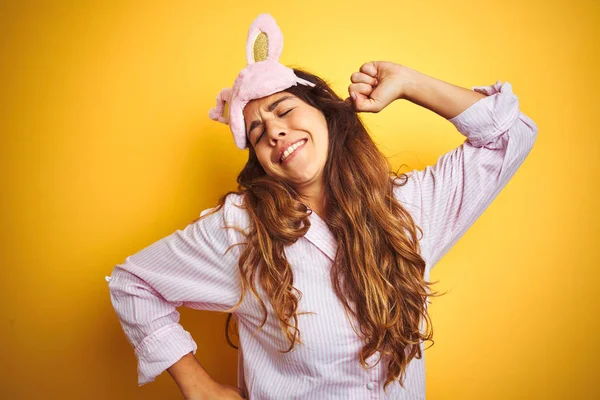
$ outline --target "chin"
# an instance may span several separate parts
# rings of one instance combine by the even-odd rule
[[[291,184],[297,186],[301,186],[307,184],[309,184],[315,181],[317,177],[317,174],[313,173],[308,173],[306,174],[301,176],[289,177],[285,177],[286,181],[287,181]]]

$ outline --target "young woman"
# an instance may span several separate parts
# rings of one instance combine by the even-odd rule
[[[111,300],[138,359],[139,385],[150,382],[167,369],[187,399],[342,399],[363,398],[416,399],[425,397],[424,342],[433,338],[427,308],[429,292],[431,269],[485,210],[518,169],[530,151],[537,135],[537,125],[519,110],[518,100],[508,83],[465,89],[422,74],[408,67],[390,62],[367,62],[351,76],[350,97],[343,101],[321,78],[300,69],[292,69],[296,83],[266,95],[244,97],[239,85],[219,98],[230,103],[230,119],[220,108],[213,118],[230,124],[238,147],[248,149],[249,159],[238,177],[239,190],[224,194],[216,207],[203,211],[199,219],[131,256],[115,267],[109,281]],[[459,147],[440,157],[435,165],[399,175],[390,171],[389,163],[370,137],[356,112],[378,112],[397,99],[405,99],[429,109],[450,121],[467,139]],[[239,334],[238,388],[215,383],[195,359],[196,343],[179,323],[178,306],[233,313]]]

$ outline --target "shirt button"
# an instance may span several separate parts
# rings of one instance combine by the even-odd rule
[[[370,381],[367,385],[367,387],[370,391],[371,390],[374,388],[374,384],[371,382]]]

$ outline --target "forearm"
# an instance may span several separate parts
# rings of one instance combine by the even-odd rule
[[[454,118],[486,95],[458,86],[443,81],[426,75],[403,65],[402,72],[407,83],[404,89],[403,98],[428,109],[447,119]]]
[[[207,393],[213,390],[217,384],[202,367],[195,357],[193,353],[188,353],[168,369],[168,371],[177,384],[185,398],[190,400],[203,399]]]

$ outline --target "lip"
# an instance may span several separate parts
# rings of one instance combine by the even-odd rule
[[[303,138],[292,142],[285,143],[282,147],[280,151],[278,153],[278,159],[277,157],[278,163],[282,165],[295,155],[296,151],[304,147],[306,144],[308,140],[307,138]],[[300,146],[289,156],[281,162],[279,161],[283,155],[284,151],[291,146],[297,143],[304,141],[306,142]]]

